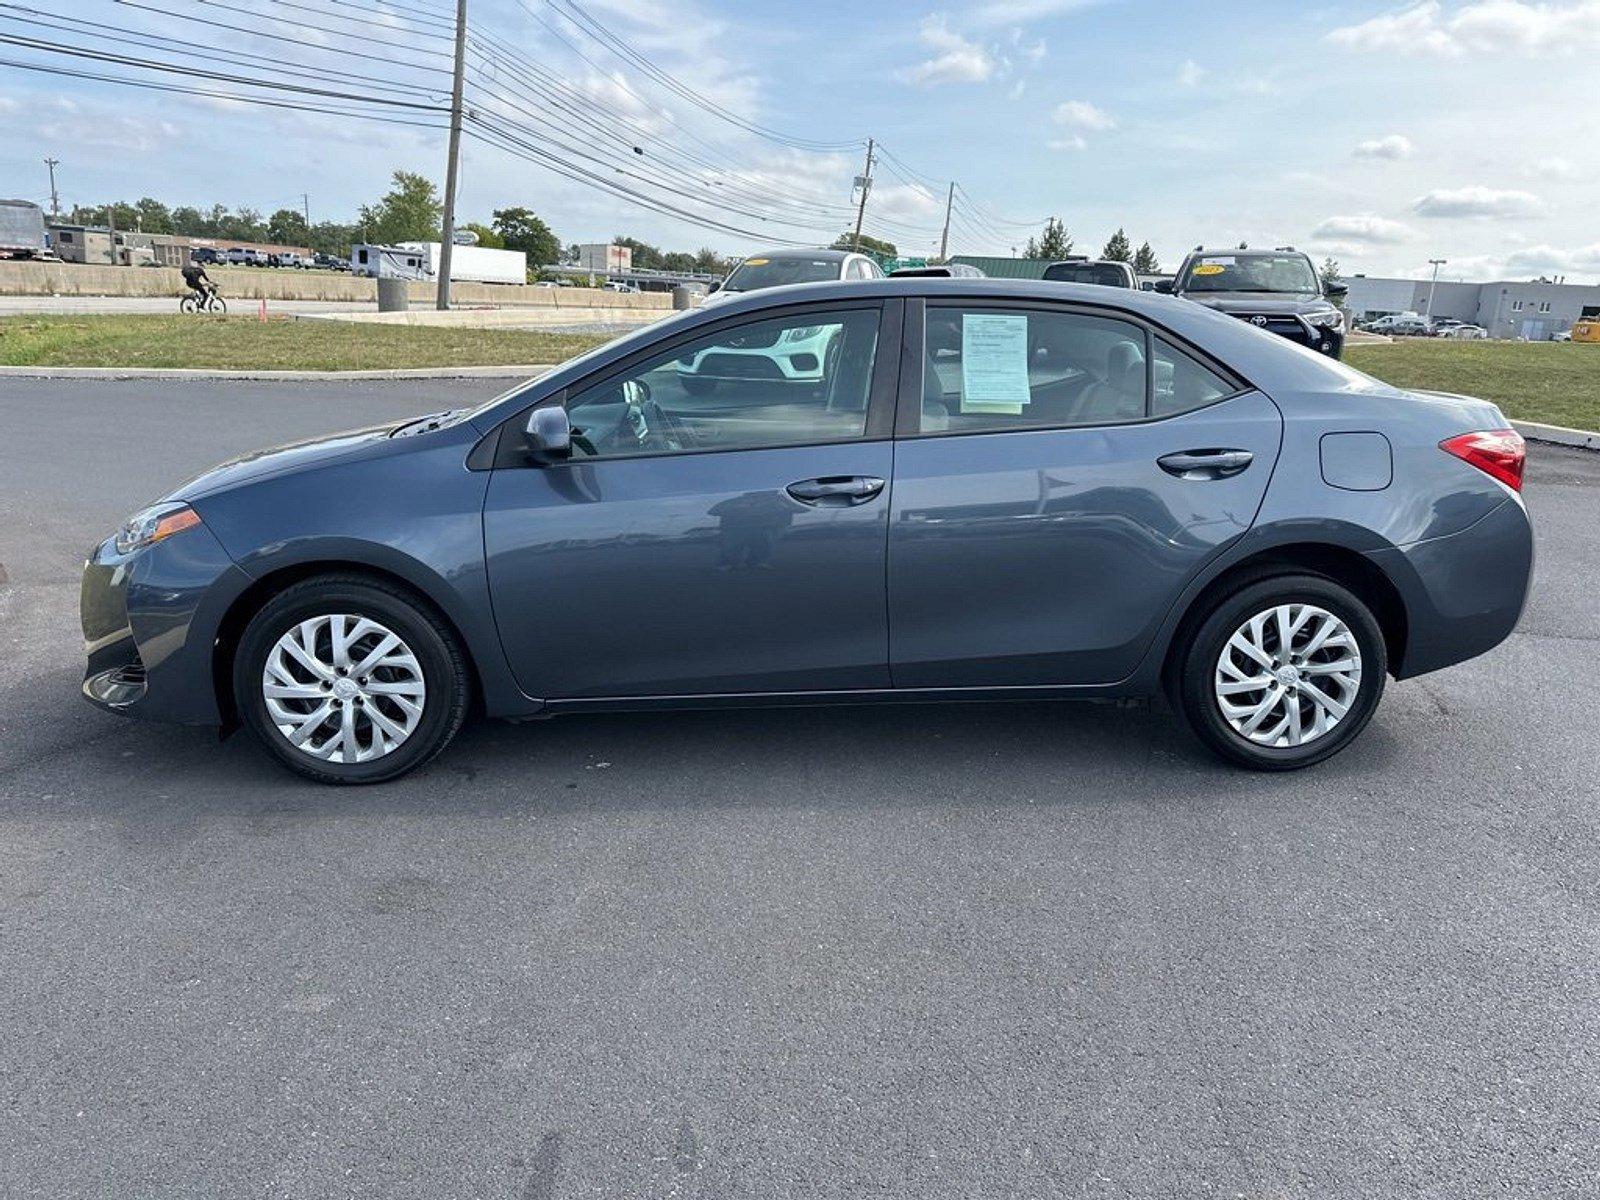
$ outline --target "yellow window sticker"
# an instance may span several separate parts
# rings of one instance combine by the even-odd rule
[[[1224,273],[1226,267],[1216,264],[1200,264],[1193,269],[1193,274],[1200,276],[1218,275]]]
[[[765,258],[751,258],[746,260],[746,265],[757,266],[765,265],[770,261]]]

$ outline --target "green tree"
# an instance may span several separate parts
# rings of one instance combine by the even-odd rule
[[[1133,268],[1137,274],[1156,274],[1160,272],[1159,262],[1150,244],[1146,240],[1141,246],[1133,258]]]
[[[700,272],[712,274],[726,274],[731,268],[732,262],[709,247],[703,247],[694,254],[694,269]]]
[[[525,252],[529,267],[553,265],[562,257],[559,239],[542,219],[525,207],[512,207],[493,211],[491,225],[500,238],[504,248]]]
[[[1064,225],[1059,219],[1052,217],[1047,220],[1044,230],[1038,239],[1030,238],[1027,244],[1024,258],[1054,261],[1066,258],[1071,254],[1074,244]]]
[[[897,257],[897,249],[894,243],[881,239],[862,234],[859,240],[859,249],[863,252],[889,258]],[[838,237],[831,248],[847,250],[855,248],[856,240],[853,232],[845,232]]]
[[[1123,229],[1119,227],[1106,244],[1101,255],[1104,260],[1127,263],[1132,261],[1133,255],[1130,243]]]
[[[170,218],[173,232],[182,235],[196,237],[207,236],[204,215],[196,208],[188,206],[181,206],[172,210]]]
[[[308,244],[314,251],[340,258],[348,258],[351,246],[357,239],[357,228],[353,225],[335,222],[323,221],[315,224],[308,233]]]
[[[1325,293],[1333,286],[1343,282],[1343,277],[1340,265],[1332,256],[1326,258],[1319,271],[1319,277],[1322,289]]]
[[[134,207],[137,211],[139,228],[148,233],[169,234],[174,232],[171,212],[165,205],[149,196],[139,200]]]
[[[631,251],[631,263],[635,269],[661,270],[664,257],[663,251],[657,246],[629,237],[618,235],[612,239],[613,244],[628,247]]]
[[[434,184],[423,175],[404,171],[394,171],[391,190],[374,205],[362,206],[358,214],[368,242],[387,245],[410,241],[440,241],[443,206]]]
[[[302,246],[310,244],[310,231],[303,215],[298,209],[284,208],[274,212],[267,220],[267,240],[276,244]]]
[[[487,248],[498,249],[506,248],[503,237],[494,229],[480,222],[469,222],[461,228],[469,230],[477,236],[477,245]]]

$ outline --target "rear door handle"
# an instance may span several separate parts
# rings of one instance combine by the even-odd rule
[[[851,506],[867,502],[877,496],[886,485],[883,478],[860,476],[834,476],[798,481],[789,485],[786,490],[794,499],[810,505]]]
[[[1171,453],[1158,458],[1157,463],[1164,470],[1180,478],[1199,480],[1224,478],[1240,473],[1252,463],[1253,455],[1250,451],[1237,449],[1202,449]]]

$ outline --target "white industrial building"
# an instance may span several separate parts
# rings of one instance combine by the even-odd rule
[[[1478,283],[1420,280],[1355,275],[1346,280],[1350,290],[1344,305],[1356,321],[1364,321],[1391,314],[1413,313],[1452,318],[1482,326],[1494,338],[1542,341],[1569,329],[1580,316],[1600,316],[1600,285],[1580,285],[1548,280],[1520,281],[1507,280]]]

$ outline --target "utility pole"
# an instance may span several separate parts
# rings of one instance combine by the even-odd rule
[[[1440,258],[1428,260],[1433,267],[1433,273],[1424,315],[1426,319],[1431,319],[1431,313],[1438,274],[1440,266],[1445,264],[1448,260]]]
[[[953,196],[956,182],[952,181],[949,186],[949,191],[947,197],[947,206],[941,238],[939,256],[941,261],[946,260],[949,229],[953,204]]]
[[[443,312],[449,309],[455,224],[455,214],[462,119],[467,25],[467,0],[457,0],[454,57],[454,71],[441,248],[439,260],[436,307]]]
[[[52,218],[59,219],[59,197],[55,177],[55,169],[59,164],[60,160],[48,157],[43,160],[49,172],[50,180],[51,210]]]
[[[308,193],[302,193],[303,207],[303,213],[308,232],[310,228],[309,201],[309,197]]]
[[[119,259],[116,240],[117,236],[114,203],[107,203],[106,212],[110,246],[110,259],[111,265],[119,265]]]
[[[857,179],[861,194],[852,244],[854,250],[859,251],[864,212],[871,183],[875,143],[873,139],[869,137],[864,174]]]

